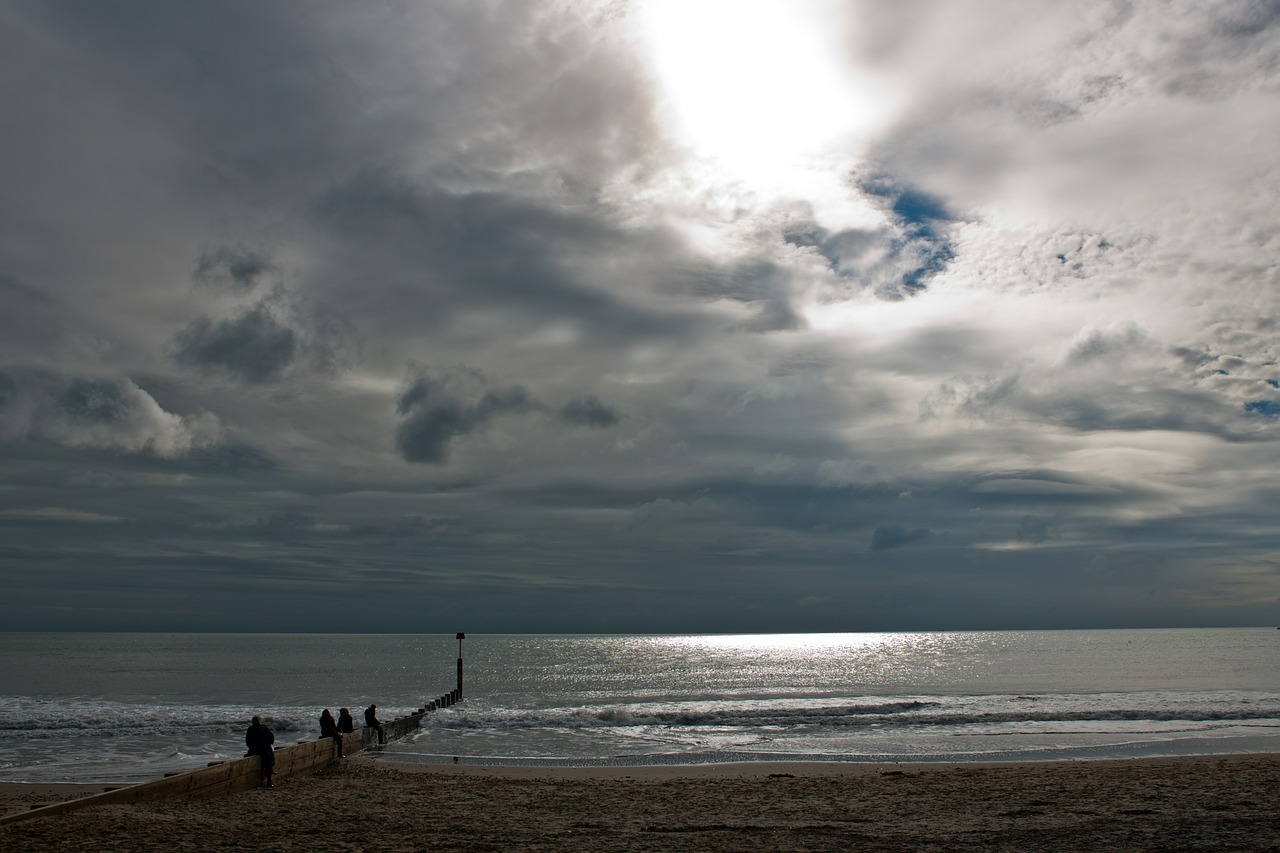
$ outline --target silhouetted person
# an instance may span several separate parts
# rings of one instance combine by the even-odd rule
[[[377,719],[376,712],[377,704],[371,704],[364,712],[366,726],[374,729],[378,732],[380,745],[387,743],[384,725]]]
[[[273,732],[263,724],[261,716],[255,715],[252,719],[252,723],[246,733],[247,756],[257,755],[261,757],[262,779],[263,786],[268,787],[274,786],[272,781],[275,760],[273,746],[275,738]]]
[[[321,738],[331,738],[336,741],[337,751],[339,758],[343,756],[343,738],[338,729],[336,722],[327,707],[323,712],[319,719]]]
[[[347,708],[341,708],[337,722],[337,730],[341,733],[346,734],[354,732],[354,722],[352,716]]]

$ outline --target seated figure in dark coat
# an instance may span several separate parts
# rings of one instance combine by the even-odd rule
[[[347,708],[341,708],[337,721],[337,729],[339,733],[348,734],[354,732],[354,722],[352,716]]]
[[[321,738],[330,738],[336,740],[337,752],[338,756],[342,758],[343,752],[343,738],[339,731],[337,724],[329,709],[325,708],[319,720]]]
[[[262,777],[262,784],[266,787],[272,787],[275,758],[273,747],[275,738],[273,732],[263,724],[261,716],[255,715],[252,719],[252,723],[246,732],[246,738],[247,756],[257,755],[261,757]]]
[[[384,727],[377,718],[376,713],[377,704],[372,704],[364,711],[366,726],[374,729],[378,732],[380,744],[385,744],[387,741]]]

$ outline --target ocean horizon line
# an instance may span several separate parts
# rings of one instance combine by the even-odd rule
[[[947,628],[852,629],[844,630],[731,630],[683,631],[679,630],[633,631],[490,631],[466,629],[468,636],[619,637],[632,636],[803,636],[881,634],[1021,633],[1036,632],[1147,631],[1176,631],[1280,629],[1280,625],[1260,624],[1245,625],[1229,624],[1206,624],[1202,625],[1153,625],[1113,626]],[[240,636],[301,635],[334,636],[432,636],[455,635],[455,630],[423,631],[320,630],[241,630],[144,628],[140,629],[88,628],[44,628],[40,629],[0,629],[0,635],[47,634],[192,635]]]

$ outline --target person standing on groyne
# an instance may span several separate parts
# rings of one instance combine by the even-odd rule
[[[377,704],[371,704],[364,712],[366,726],[375,729],[378,733],[380,744],[386,744],[387,740],[384,725],[377,719],[376,712]]]
[[[273,787],[273,778],[275,758],[273,746],[275,739],[273,732],[264,724],[260,715],[256,715],[252,718],[251,725],[246,732],[246,738],[247,756],[259,755],[261,759],[262,777],[262,783],[264,787]]]
[[[343,736],[339,731],[338,726],[330,711],[326,707],[319,719],[321,738],[330,738],[336,741],[338,758],[343,756]]]

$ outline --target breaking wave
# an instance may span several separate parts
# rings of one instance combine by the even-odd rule
[[[1280,727],[1280,698],[1263,704],[1205,703],[1195,706],[1171,707],[1154,703],[1125,705],[1100,704],[1086,708],[1058,707],[1043,697],[973,697],[965,701],[949,698],[831,704],[799,703],[680,703],[669,705],[621,705],[537,709],[461,708],[431,717],[428,726],[439,729],[486,730],[557,729],[567,730],[648,727],[679,728],[804,729],[840,728],[933,727],[1062,723],[1219,723],[1269,721]]]

